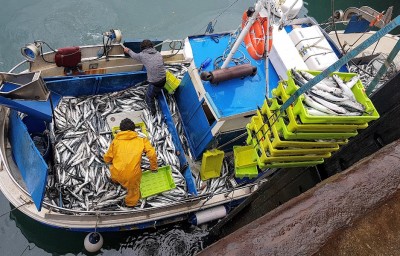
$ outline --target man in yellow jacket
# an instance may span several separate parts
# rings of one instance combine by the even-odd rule
[[[141,162],[143,152],[145,152],[149,159],[150,163],[150,169],[156,171],[158,167],[157,164],[157,158],[155,150],[151,145],[149,139],[140,137],[134,130],[135,126],[134,122],[127,118],[126,118],[120,122],[120,132],[116,135],[104,157],[104,162],[113,164],[110,167],[111,177],[112,181],[120,184],[127,190],[127,194],[125,198],[125,205],[132,207],[136,205],[140,197],[140,183],[142,175]]]

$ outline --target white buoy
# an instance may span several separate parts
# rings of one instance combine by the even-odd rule
[[[95,252],[101,249],[101,248],[103,244],[103,238],[101,234],[97,232],[91,232],[85,237],[84,244],[85,249],[89,252]]]
[[[227,215],[227,211],[226,207],[222,205],[223,206],[218,206],[205,210],[198,212],[195,213],[193,218],[191,220],[192,224],[197,225],[198,225],[214,220],[221,218]]]

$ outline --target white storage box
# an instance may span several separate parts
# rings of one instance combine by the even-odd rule
[[[278,26],[274,26],[273,31],[273,45],[270,53],[269,58],[277,73],[281,77],[286,80],[288,79],[287,75],[287,71],[293,68],[301,70],[307,70],[307,66],[300,55],[294,44],[291,40],[289,36],[284,29],[278,31]]]
[[[309,70],[323,70],[325,69],[338,60],[338,59],[332,48],[320,30],[317,26],[310,26],[312,27],[300,28],[296,28],[291,31],[289,35],[306,64]]]
[[[305,62],[309,70],[316,70],[320,71],[324,70],[337,61],[338,59],[335,53],[331,52],[332,53],[323,54],[311,55],[310,58],[309,56]]]
[[[295,46],[302,41],[307,40],[319,38],[323,37],[323,35],[318,26],[314,25],[313,26],[307,27],[301,27],[293,28],[293,29],[289,34],[289,35]]]

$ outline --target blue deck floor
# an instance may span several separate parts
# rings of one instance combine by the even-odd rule
[[[210,103],[218,118],[225,118],[256,110],[258,106],[262,105],[267,92],[265,74],[265,60],[253,60],[250,56],[242,43],[233,58],[246,58],[252,65],[257,67],[257,73],[254,77],[249,76],[243,79],[239,78],[222,82],[216,85],[204,80],[203,85],[206,92],[206,97]],[[217,36],[213,35],[189,38],[192,49],[196,68],[200,67],[202,62],[208,58],[212,59],[212,63],[206,67],[203,71],[210,71],[214,70],[214,61],[223,54],[226,49],[229,42],[230,34],[223,34]],[[269,94],[272,89],[277,87],[278,75],[269,61]],[[232,62],[229,66],[234,66]]]

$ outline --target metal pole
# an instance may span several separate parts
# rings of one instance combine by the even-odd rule
[[[269,97],[269,46],[270,48],[269,41],[270,37],[269,33],[272,28],[271,23],[272,25],[272,19],[270,19],[271,3],[272,2],[268,2],[267,5],[267,16],[268,26],[267,31],[264,31],[265,35],[266,35],[265,38],[266,42],[265,53],[266,58],[265,59],[265,72],[266,76],[265,80],[266,84],[266,96]]]
[[[390,66],[398,52],[400,51],[400,40],[398,40],[396,44],[379,70],[374,78],[368,86],[366,90],[366,93],[369,97],[378,83],[381,78],[386,72],[389,66]]]
[[[255,6],[255,11],[252,16],[248,19],[248,22],[241,32],[233,46],[227,57],[221,67],[222,68],[226,68],[236,52],[244,38],[255,21],[257,17],[263,6],[262,2],[264,1],[262,0],[261,0],[257,2]]]

